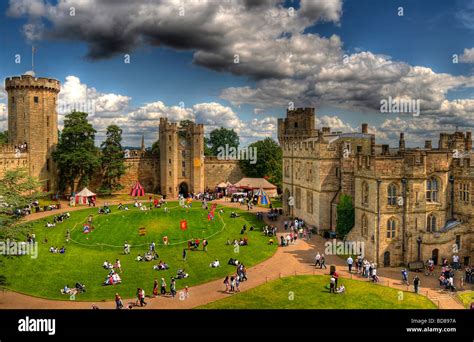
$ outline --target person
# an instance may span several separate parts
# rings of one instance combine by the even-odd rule
[[[154,280],[153,289],[153,297],[157,297],[158,295],[158,283],[157,279]]]
[[[321,270],[322,268],[327,269],[327,267],[325,263],[325,256],[323,253],[321,256],[321,262],[320,266]]]
[[[402,269],[401,273],[402,277],[402,282],[407,285],[408,285],[408,273],[406,269],[404,269],[406,268]]]
[[[123,307],[123,303],[121,298],[119,294],[117,293],[116,292],[115,297],[116,309],[122,309]]]
[[[226,287],[225,292],[228,293],[229,293],[229,276],[226,276],[223,282],[223,283],[225,286]]]
[[[130,245],[126,242],[128,241],[125,241],[123,250],[124,254],[130,254]]]
[[[218,259],[217,259],[209,265],[211,266],[209,267],[215,268],[220,267],[220,263]]]
[[[419,292],[419,286],[421,282],[418,276],[416,275],[413,280],[414,288],[414,292],[417,293]]]
[[[345,293],[345,288],[343,284],[342,283],[340,287],[336,289],[336,293],[338,294],[342,294]]]
[[[317,267],[319,265],[321,268],[321,260],[320,262],[321,256],[319,252],[317,252],[317,254],[315,258],[315,265],[313,266]]]
[[[165,295],[166,295],[166,286],[167,286],[166,282],[164,278],[161,278],[160,288],[160,292],[162,296]]]
[[[170,287],[170,292],[173,298],[175,297],[176,293],[176,282],[174,277],[171,278]]]
[[[352,274],[352,270],[353,260],[351,256],[350,255],[347,259],[348,270],[350,274],[351,272]]]
[[[94,302],[91,307],[92,310],[99,310],[99,308]]]
[[[235,292],[236,281],[235,280],[234,276],[231,276],[230,279],[230,292]]]
[[[120,260],[118,259],[117,258],[114,265],[114,269],[118,270],[121,274],[122,273],[121,264]]]
[[[202,243],[203,247],[203,251],[206,252],[207,252],[207,249],[208,243],[207,239],[204,239]]]
[[[334,274],[333,274],[330,279],[330,284],[329,293],[335,293],[336,282],[336,278],[334,276]]]
[[[339,276],[337,272],[335,270],[332,276],[334,277],[335,281],[335,288],[337,288],[338,284],[338,280]]]
[[[145,306],[148,304],[145,302],[145,291],[144,289],[140,289],[140,299],[141,297],[140,306],[146,305]]]
[[[182,255],[183,261],[186,261],[187,257],[187,253],[186,249],[183,249]]]

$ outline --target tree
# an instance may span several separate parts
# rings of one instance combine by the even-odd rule
[[[248,151],[247,155],[251,156],[252,151],[256,151],[256,162],[251,160],[253,158],[245,158],[244,160],[240,160],[240,166],[243,172],[248,177],[265,178],[280,189],[282,184],[282,151],[278,143],[271,138],[266,138],[266,139],[253,143],[248,146]]]
[[[19,210],[21,210],[34,201],[45,196],[37,190],[40,189],[41,183],[35,178],[29,176],[27,171],[23,169],[19,169],[17,170],[11,170],[6,172],[0,182],[0,237],[3,238],[16,237],[19,230],[21,230],[23,226],[16,225],[21,217]]]
[[[353,227],[355,223],[355,210],[352,201],[352,197],[348,195],[343,194],[340,199],[339,203],[337,206],[337,219],[336,232],[341,236],[346,236]]]
[[[225,148],[226,145],[237,149],[239,145],[239,138],[236,132],[232,129],[227,129],[223,127],[211,131],[208,141],[209,151],[214,156],[218,154],[218,148]]]
[[[102,171],[102,189],[110,193],[116,190],[123,188],[118,182],[121,176],[125,174],[126,170],[124,162],[124,152],[121,145],[122,137],[122,130],[116,125],[111,125],[107,127],[106,137],[105,141],[101,145],[101,155],[100,159]]]
[[[96,131],[87,120],[88,113],[74,111],[65,116],[64,125],[58,145],[57,150],[53,152],[53,156],[58,168],[60,183],[60,189],[63,191],[69,187],[73,192],[75,189],[75,183],[78,179],[78,188],[88,185],[91,178],[94,173],[100,166],[100,162],[97,148],[94,144],[95,136]]]
[[[159,139],[152,144],[151,151],[152,156],[154,156],[158,158],[160,157],[160,146]]]
[[[8,142],[8,131],[3,131],[5,132],[0,132],[0,145],[7,144]]]
[[[213,155],[212,151],[210,147],[210,139],[208,137],[204,137],[204,155],[207,156],[211,156]]]

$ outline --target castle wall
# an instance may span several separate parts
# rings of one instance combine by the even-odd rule
[[[215,157],[207,157],[206,155],[204,162],[204,187],[210,189],[214,189],[219,183],[228,181],[233,184],[237,182],[244,177],[244,176],[237,160],[220,160]]]
[[[23,169],[28,170],[29,166],[28,153],[16,153],[13,145],[2,145],[0,148],[0,177],[3,177],[6,172],[12,170]]]

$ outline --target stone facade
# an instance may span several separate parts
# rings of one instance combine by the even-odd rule
[[[220,160],[216,157],[207,157],[206,155],[204,162],[204,177],[205,183],[204,185],[206,189],[214,189],[219,183],[228,181],[233,184],[237,182],[244,177],[244,176],[237,160]]]
[[[50,78],[39,78],[29,75],[18,76],[5,79],[5,89],[8,94],[8,126],[10,149],[18,145],[27,143],[27,156],[18,156],[22,161],[13,163],[7,152],[3,152],[0,156],[4,166],[10,160],[8,168],[27,167],[29,174],[39,179],[45,191],[54,191],[57,187],[56,169],[51,154],[55,149],[58,142],[58,132],[56,106],[57,96],[60,90],[60,82]],[[24,163],[25,157],[28,162]]]
[[[287,117],[278,121],[278,137],[283,150],[283,177],[284,211],[290,215],[300,217],[321,231],[335,229],[337,221],[336,207],[342,194],[351,195],[355,209],[355,225],[347,237],[348,241],[364,241],[365,256],[380,265],[393,266],[433,257],[439,263],[443,257],[450,259],[455,251],[465,263],[472,261],[473,252],[474,200],[471,193],[474,185],[474,167],[471,167],[472,147],[471,133],[456,132],[452,134],[442,133],[436,150],[428,140],[423,148],[405,148],[404,134],[400,134],[399,146],[395,148],[375,144],[375,135],[369,134],[367,124],[363,124],[360,133],[331,132],[329,127],[315,128],[314,108],[302,108],[287,112]],[[295,205],[289,206],[290,196]]]

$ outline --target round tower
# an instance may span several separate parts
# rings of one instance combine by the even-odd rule
[[[5,79],[5,89],[8,94],[8,131],[10,143],[15,145],[26,144],[29,157],[29,174],[39,179],[45,191],[55,191],[57,182],[56,170],[51,155],[55,149],[58,142],[58,130],[56,106],[58,94],[61,86],[59,81],[51,78],[37,78],[30,74],[13,77]]]

